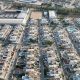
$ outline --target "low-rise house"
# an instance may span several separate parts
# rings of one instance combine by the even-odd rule
[[[1,55],[0,53],[1,59],[0,60],[2,61],[0,65],[1,66],[0,73],[0,79],[8,80],[10,76],[10,74],[13,68],[14,63],[16,56],[14,49],[15,48],[14,45],[8,45],[7,47],[3,49],[2,47],[1,50]]]
[[[9,25],[6,25],[2,26],[2,27],[0,31],[0,39],[5,40],[6,40],[10,33],[13,28],[13,26]]]
[[[59,49],[60,53],[62,62],[64,66],[64,72],[67,74],[68,78],[68,79],[75,74],[76,74],[77,70],[79,71],[79,66],[76,66],[80,61],[79,57],[76,50],[71,42],[71,40],[70,40],[67,32],[64,27],[63,29],[61,29],[55,33],[56,35],[55,34],[55,39],[56,43],[58,43],[59,40],[61,43],[62,44],[58,44],[57,45]],[[59,39],[57,42],[57,37]],[[58,33],[58,36],[57,34],[57,33]]]
[[[9,37],[10,37],[9,40],[13,43],[20,43],[22,39],[25,27],[21,25],[17,25],[19,26],[15,26],[18,28],[15,28],[13,32],[11,33]]]
[[[28,46],[27,52],[27,56],[26,60],[27,58],[26,67],[26,75],[33,80],[40,80],[40,69],[39,56],[40,55],[39,52],[39,48],[37,44],[30,44],[32,45]]]

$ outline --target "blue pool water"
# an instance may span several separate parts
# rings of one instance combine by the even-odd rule
[[[76,32],[78,30],[74,27],[67,27],[67,31],[71,33],[74,32]]]

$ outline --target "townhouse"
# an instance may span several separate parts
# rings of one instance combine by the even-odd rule
[[[60,80],[64,80],[63,74],[64,76],[63,70],[60,64],[61,64],[60,61],[60,60],[56,52],[57,51],[55,47],[54,49],[53,46],[49,46],[51,47],[43,48],[42,53],[43,51],[42,55],[43,53],[43,57],[44,71],[44,75],[46,75],[48,79],[54,80],[58,80],[56,79]]]
[[[29,42],[34,42],[34,43],[38,41],[38,24],[37,20],[30,20],[28,27],[29,29],[27,40]]]
[[[77,66],[77,64],[80,65],[78,64],[80,61],[80,59],[75,48],[74,47],[70,39],[69,40],[69,36],[66,30],[65,29],[64,27],[63,29],[61,29],[55,32],[54,35],[56,36],[54,36],[58,49],[59,50],[62,63],[65,74],[68,76],[67,79],[71,80],[71,78],[74,74],[78,75],[80,73],[76,73],[79,72],[79,66]]]
[[[40,80],[40,73],[41,75],[40,70],[40,65],[39,58],[40,54],[39,53],[39,49],[38,44],[32,44],[28,46],[27,51],[27,55],[26,60],[27,62],[26,61],[26,66],[25,70],[26,68],[25,72],[26,70],[25,75],[27,76],[29,76],[27,77],[33,80]],[[23,78],[23,80],[24,80],[24,79]]]
[[[10,33],[13,28],[13,26],[9,25],[1,25],[0,29],[1,27],[0,32],[0,39],[5,40],[6,40]]]
[[[13,43],[20,43],[22,39],[25,27],[21,25],[16,25],[14,30],[13,31],[9,36],[9,40]]]
[[[1,48],[0,53],[0,57],[1,55],[0,59],[1,63],[0,61],[0,79],[7,80],[9,80],[10,74],[13,68],[14,63],[16,56],[16,54],[14,53],[16,53],[14,49],[15,49],[15,46],[13,45],[8,45],[7,47],[3,48]]]

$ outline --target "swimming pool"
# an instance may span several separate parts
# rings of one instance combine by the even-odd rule
[[[70,33],[76,32],[78,30],[74,27],[67,27],[67,31]]]

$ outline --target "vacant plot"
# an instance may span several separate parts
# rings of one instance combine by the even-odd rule
[[[41,19],[42,15],[42,12],[32,12],[31,14],[31,18],[36,19]]]

